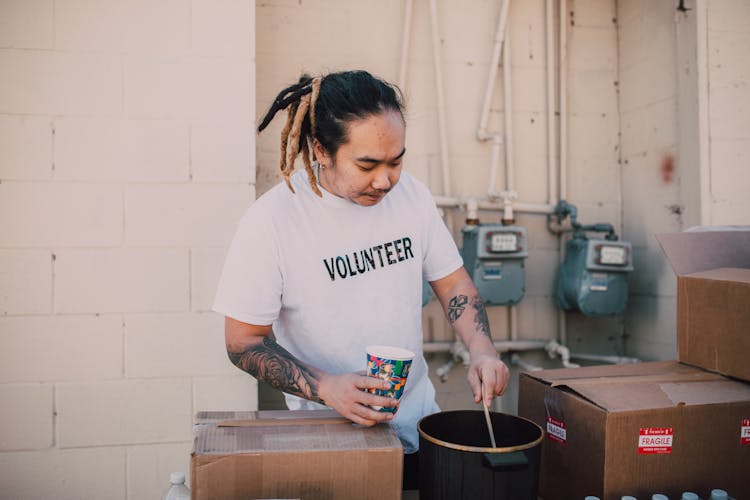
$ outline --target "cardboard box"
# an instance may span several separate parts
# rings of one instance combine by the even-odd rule
[[[192,500],[294,498],[309,500],[343,500],[355,498],[364,500],[401,499],[403,452],[402,446],[394,431],[387,424],[366,428],[357,426],[332,411],[261,411],[257,412],[201,412],[196,417],[194,447],[191,460],[191,486]]]
[[[739,231],[714,231],[667,234],[656,236],[678,277],[677,292],[677,337],[678,359],[683,362],[730,376],[750,381],[750,263],[750,230]]]
[[[531,419],[546,430],[540,469],[539,496],[549,500],[581,499],[592,494],[606,500],[619,500],[624,494],[649,499],[653,493],[663,493],[674,499],[687,490],[707,499],[712,488],[725,488],[734,498],[747,498],[750,491],[750,385],[674,361],[599,366],[521,373],[519,391],[519,415]]]

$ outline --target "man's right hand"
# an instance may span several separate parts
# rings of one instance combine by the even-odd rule
[[[377,389],[388,390],[392,387],[389,381],[354,373],[336,375],[327,374],[321,377],[319,382],[318,393],[324,404],[334,409],[341,415],[355,423],[366,426],[372,426],[378,423],[392,420],[394,413],[373,410],[370,406],[392,407],[398,405],[395,399],[383,396],[377,396],[365,391],[369,389]]]

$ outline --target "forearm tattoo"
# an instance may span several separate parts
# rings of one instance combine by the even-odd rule
[[[471,298],[471,305],[475,312],[474,319],[474,323],[476,331],[488,337],[491,337],[487,313],[482,299],[478,295]],[[466,295],[458,295],[451,298],[448,305],[448,318],[451,324],[454,324],[462,315],[466,309],[466,305],[470,301]]]
[[[465,295],[458,295],[450,299],[448,307],[448,318],[451,324],[455,323],[461,316],[465,310],[465,306],[468,301],[468,297]]]
[[[242,352],[227,352],[232,363],[242,370],[267,383],[278,390],[320,403],[325,404],[318,394],[319,380],[311,369],[291,354],[269,337],[264,337],[261,343],[249,347]]]
[[[488,318],[485,306],[482,300],[479,296],[475,296],[472,300],[472,307],[474,308],[475,312],[474,322],[476,330],[489,338],[491,338]]]

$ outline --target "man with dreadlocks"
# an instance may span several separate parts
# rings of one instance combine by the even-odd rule
[[[228,253],[214,305],[216,311],[226,316],[225,339],[230,360],[239,368],[284,392],[289,409],[331,408],[356,423],[368,426],[385,421],[395,428],[408,455],[418,450],[417,420],[438,410],[422,350],[421,279],[429,281],[454,329],[471,354],[467,378],[476,402],[483,400],[488,404],[508,386],[508,370],[493,347],[486,311],[427,187],[401,170],[405,149],[405,125],[399,89],[363,71],[349,71],[313,78],[303,76],[298,83],[282,90],[257,129],[261,132],[283,108],[289,113],[281,134],[280,168],[284,181],[256,200],[244,214]],[[375,411],[371,406],[396,406],[395,400],[371,394],[366,389],[390,389],[388,382],[360,374],[365,364],[365,349],[368,344],[390,344],[408,349],[416,354],[397,413]],[[300,152],[306,173],[293,173],[295,160]]]

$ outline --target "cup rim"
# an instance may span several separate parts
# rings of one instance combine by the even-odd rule
[[[380,358],[392,360],[398,360],[402,361],[411,360],[415,357],[415,353],[407,349],[401,347],[384,345],[371,345],[366,347],[366,351],[367,353]]]

